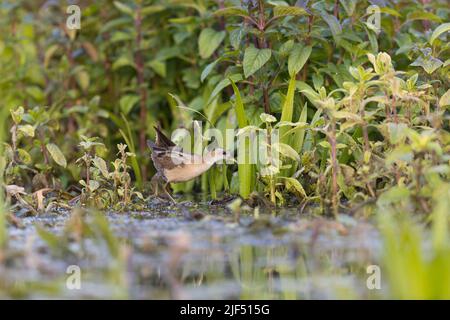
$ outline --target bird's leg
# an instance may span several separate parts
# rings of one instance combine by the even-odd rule
[[[166,182],[163,189],[166,194],[172,201],[172,202],[176,204],[177,203],[174,198],[169,194],[171,193],[167,190],[169,183],[170,182]]]
[[[158,197],[159,195],[159,190],[160,182],[161,178],[160,178],[159,174],[155,174],[152,178],[150,183],[153,191],[153,193],[152,197]]]

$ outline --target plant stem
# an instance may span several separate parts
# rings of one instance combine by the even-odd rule
[[[264,112],[268,114],[270,114],[271,113],[270,108],[270,101],[269,94],[269,90],[263,83],[262,87],[263,85],[262,91],[263,89],[263,94],[264,108]]]
[[[275,188],[275,184],[273,175],[271,175],[270,182],[270,196],[271,202],[275,205],[276,205]]]
[[[263,0],[259,0],[258,5],[258,28],[260,31],[260,36],[258,37],[257,46],[260,49],[264,49],[268,47],[265,37],[264,32],[266,26],[266,22],[264,8],[264,2]],[[270,114],[270,106],[269,91],[269,87],[263,83],[261,83],[261,87],[263,94],[263,98],[264,112],[268,114]]]
[[[332,117],[329,135],[329,140],[331,148],[332,168],[332,207],[334,216],[337,217],[338,213],[338,187],[337,178],[339,167],[337,159],[337,154],[336,131],[336,120]]]
[[[361,103],[360,112],[360,116],[362,120],[363,121],[361,126],[363,135],[364,145],[364,151],[366,152],[370,151],[370,147],[368,133],[367,123],[365,119],[365,110],[363,105]]]
[[[339,0],[335,0],[334,9],[333,13],[336,18],[339,19]]]
[[[211,198],[213,199],[217,199],[216,184],[216,177],[215,172],[216,168],[211,168],[210,172],[209,173],[210,191]]]

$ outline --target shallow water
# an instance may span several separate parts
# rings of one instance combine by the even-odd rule
[[[378,264],[381,249],[378,231],[370,224],[342,214],[338,222],[319,218],[314,218],[299,214],[297,208],[284,209],[277,212],[241,212],[239,218],[229,210],[220,205],[185,203],[177,207],[156,199],[145,212],[116,213],[110,211],[105,215],[109,224],[104,224],[92,212],[73,214],[64,211],[40,216],[22,218],[23,228],[9,227],[10,242],[0,274],[0,298],[120,298],[165,299],[169,298],[208,299],[313,299],[375,298],[383,297],[383,291],[367,289],[367,265]],[[73,288],[73,274],[66,273],[69,266],[80,267],[80,289]],[[58,237],[53,239],[37,233],[36,225]]]

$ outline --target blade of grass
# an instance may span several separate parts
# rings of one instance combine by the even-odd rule
[[[122,136],[127,144],[129,148],[132,153],[137,154],[135,146],[131,129],[129,123],[123,114],[121,114],[123,120],[127,134],[127,136],[121,128],[120,132]],[[142,189],[143,185],[142,177],[140,168],[137,160],[136,157],[132,157],[131,160],[131,164],[136,176],[136,182],[139,188]]]
[[[209,179],[210,193],[212,199],[217,199],[216,184],[216,176],[215,174],[216,168],[214,167],[210,169],[208,175],[209,175]]]
[[[239,139],[238,152],[244,152],[244,158],[245,160],[243,164],[238,164],[239,188],[239,193],[242,198],[247,199],[252,191],[252,182],[254,175],[250,161],[250,143],[248,138],[243,139]],[[236,98],[235,107],[236,116],[238,121],[239,128],[243,128],[248,126],[248,120],[245,114],[243,101],[240,92],[238,88],[230,77],[230,81]]]
[[[290,80],[289,82],[287,94],[282,108],[281,121],[286,121],[291,122],[293,117],[294,96],[295,94],[296,84],[296,80],[294,75]],[[281,126],[280,131],[281,142],[290,145],[291,137],[288,135],[283,135],[290,129],[287,127],[282,127]]]
[[[306,129],[298,129],[300,130],[296,130],[293,136],[292,143],[292,147],[297,153],[301,154],[302,149],[306,131]],[[306,102],[305,104],[300,115],[298,122],[305,122],[306,124],[307,118],[307,113],[308,109],[307,104]],[[295,162],[291,170],[291,175],[293,175],[297,169],[299,163]]]

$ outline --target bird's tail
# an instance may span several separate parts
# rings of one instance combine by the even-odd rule
[[[166,147],[166,148],[175,146],[175,142],[174,144],[162,131],[160,127],[161,126],[154,126],[154,128],[156,132],[156,145],[160,147]]]
[[[152,150],[156,148],[157,148],[156,144],[152,141],[151,140],[147,140],[147,144],[150,149]]]

